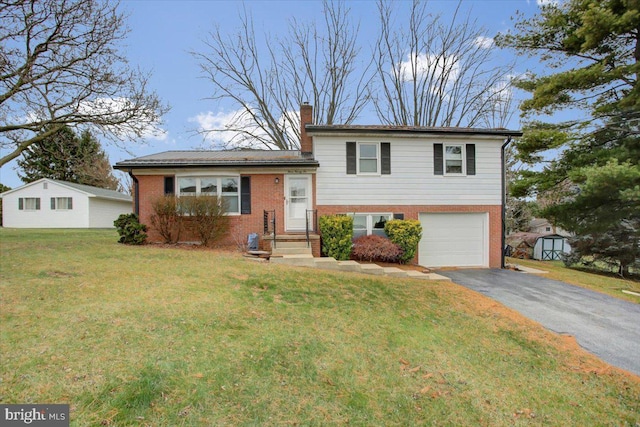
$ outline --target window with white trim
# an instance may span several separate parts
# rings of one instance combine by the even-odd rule
[[[233,214],[240,213],[240,192],[239,190],[240,176],[231,176],[217,177],[211,176],[209,177],[177,177],[178,195],[183,196],[210,195],[219,197],[226,202],[227,212]]]
[[[70,210],[73,208],[72,199],[71,197],[52,197],[51,200],[51,210]]]
[[[352,213],[348,215],[353,217],[353,239],[363,236],[373,234],[385,237],[384,227],[387,221],[393,219],[393,213]]]
[[[379,144],[375,143],[358,143],[358,174],[377,174],[379,170]]]
[[[464,149],[464,145],[460,144],[455,145],[445,145],[444,156],[445,169],[445,174],[465,174]]]
[[[25,198],[19,198],[18,201],[18,209],[21,210],[25,210],[29,211],[40,210],[40,198],[36,198],[29,197]]]

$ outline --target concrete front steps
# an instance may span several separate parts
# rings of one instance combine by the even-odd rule
[[[422,273],[418,271],[410,270],[405,270],[394,267],[384,267],[374,264],[361,264],[355,261],[338,261],[330,257],[314,258],[310,253],[286,254],[273,255],[269,258],[271,263],[315,268],[327,270],[362,273],[372,275],[402,278],[410,278],[426,280],[440,280],[449,281],[452,279],[433,273]]]

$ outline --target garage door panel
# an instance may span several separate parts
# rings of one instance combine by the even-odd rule
[[[473,266],[488,267],[488,213],[447,213],[427,214],[420,214],[420,219],[423,229],[423,237],[420,243],[419,251],[419,261],[421,265],[432,267],[459,266],[469,267]]]

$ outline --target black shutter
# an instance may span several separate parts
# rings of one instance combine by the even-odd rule
[[[36,210],[40,210],[40,198],[36,198]]]
[[[391,170],[390,147],[390,143],[384,141],[381,145],[381,174],[391,174]]]
[[[250,176],[241,176],[241,214],[251,214],[251,193]]]
[[[475,144],[466,144],[466,171],[467,175],[476,175],[476,163]]]
[[[404,220],[404,213],[394,213],[393,215],[393,219],[400,220]]]
[[[68,208],[69,210],[73,209],[73,204],[72,199],[70,196],[68,199]]]
[[[433,148],[434,156],[434,174],[437,175],[443,175],[443,144],[434,144]]]
[[[356,142],[346,142],[346,174],[357,174],[357,149]]]
[[[55,210],[56,208],[56,202],[55,204],[56,199],[52,197],[50,200],[51,204],[51,210]]]
[[[174,176],[165,176],[164,179],[164,193],[165,195],[169,195],[174,194]]]
[[[18,201],[18,209],[20,210],[24,210],[24,200],[23,198],[19,198]]]

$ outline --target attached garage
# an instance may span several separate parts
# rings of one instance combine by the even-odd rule
[[[419,217],[423,230],[423,236],[419,245],[419,264],[426,267],[489,267],[489,213],[422,213]]]

